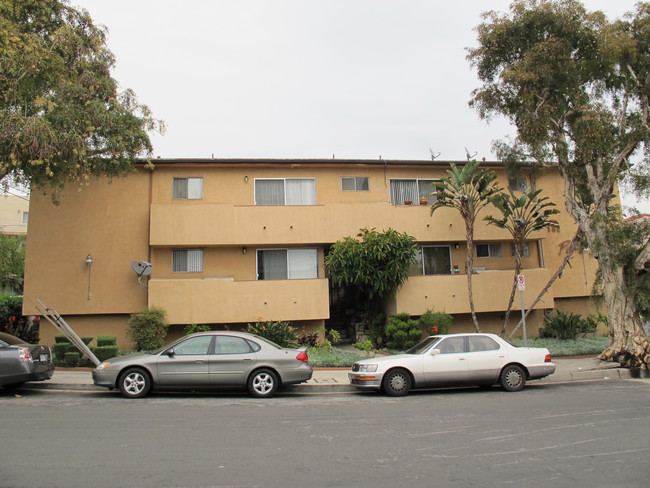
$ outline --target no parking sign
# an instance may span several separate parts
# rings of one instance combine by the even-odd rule
[[[523,274],[519,274],[517,277],[517,283],[519,292],[520,291],[525,291],[525,278]]]

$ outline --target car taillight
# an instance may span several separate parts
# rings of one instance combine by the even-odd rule
[[[550,362],[552,361],[551,354],[547,354],[545,357],[544,363],[545,362]]]
[[[19,358],[21,361],[30,362],[32,361],[32,358],[28,349],[20,347],[19,349],[18,347]]]
[[[303,362],[307,363],[308,361],[308,356],[306,352],[305,351],[301,351],[297,356],[296,359]]]

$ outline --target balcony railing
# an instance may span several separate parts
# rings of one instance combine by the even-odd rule
[[[231,323],[254,322],[260,319],[267,320],[312,320],[329,318],[328,279],[313,279],[262,281],[235,281],[231,279],[151,279],[149,283],[149,305],[165,308],[169,324]]]

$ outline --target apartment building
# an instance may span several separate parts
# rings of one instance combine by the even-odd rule
[[[453,331],[473,330],[467,296],[465,227],[457,211],[443,208],[430,216],[431,182],[447,175],[449,162],[315,159],[156,159],[153,170],[137,163],[137,171],[124,179],[99,179],[82,188],[68,187],[55,206],[48,195],[32,192],[27,247],[23,313],[35,315],[37,298],[56,311],[82,336],[117,335],[119,345],[129,345],[125,333],[128,316],[152,306],[166,309],[171,338],[180,335],[186,324],[207,324],[217,327],[239,328],[258,320],[287,320],[308,331],[329,324],[330,318],[341,313],[335,290],[324,269],[324,257],[332,243],[347,236],[355,236],[362,227],[381,231],[391,228],[411,235],[419,242],[418,262],[396,297],[389,297],[385,303],[387,313],[406,312],[416,316],[430,309],[454,314]],[[498,172],[500,186],[541,187],[562,212],[557,217],[561,229],[536,232],[528,242],[523,262],[526,287],[524,302],[530,305],[562,260],[576,227],[564,209],[562,178],[550,171],[509,181],[500,162],[483,162],[484,166]],[[514,261],[509,233],[481,221],[477,224],[474,287],[475,308],[483,331],[499,331],[512,284]],[[528,319],[529,335],[541,325],[544,311],[556,308],[584,313],[593,311],[591,296],[597,262],[587,255],[578,255]],[[41,333],[41,341],[52,344],[55,330],[44,323]],[[133,262],[151,263],[148,272],[139,277],[131,266]],[[498,212],[488,207],[484,215]]]

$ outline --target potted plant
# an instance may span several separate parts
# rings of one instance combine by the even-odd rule
[[[404,203],[404,205],[412,205],[412,200],[405,200]]]
[[[428,198],[424,197],[421,197],[420,200],[420,205],[427,205],[428,203]]]

